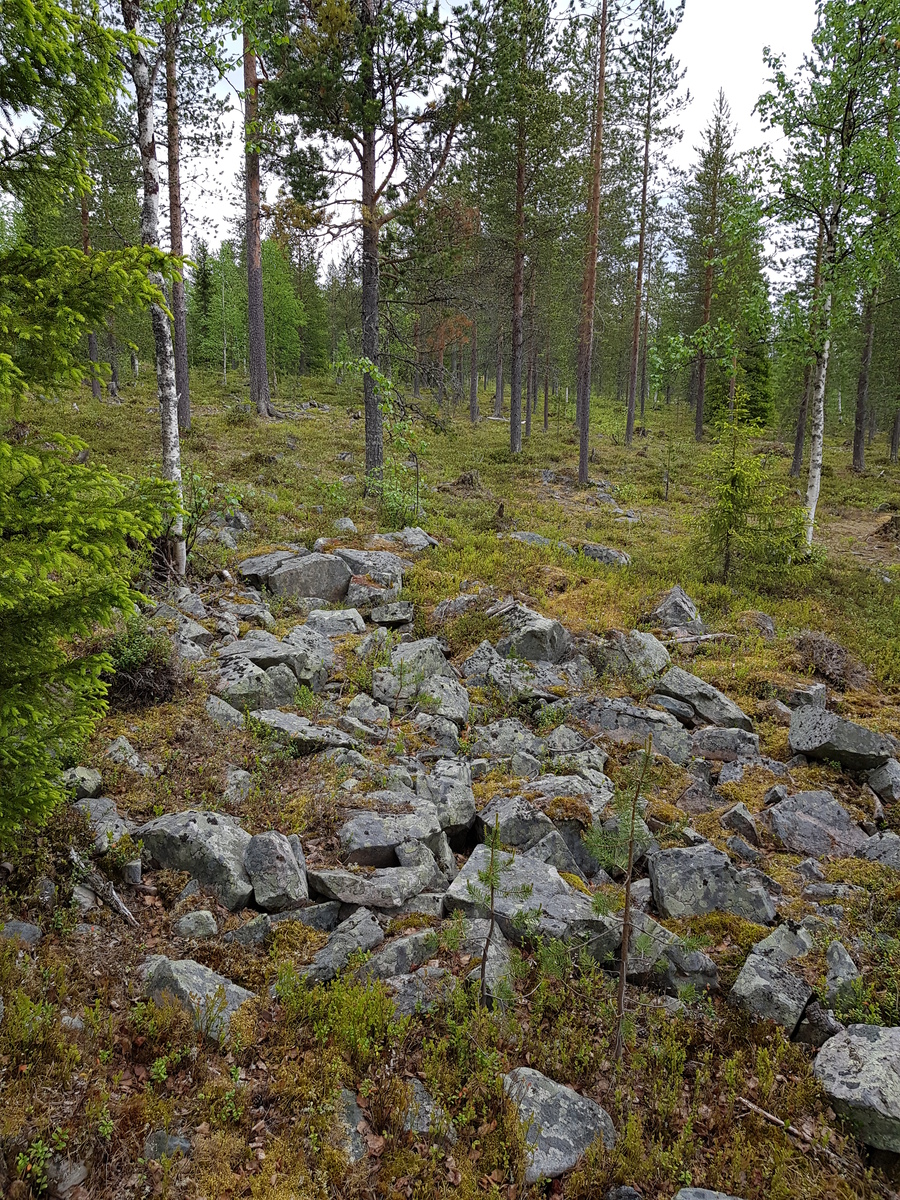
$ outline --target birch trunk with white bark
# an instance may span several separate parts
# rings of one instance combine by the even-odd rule
[[[135,91],[138,137],[142,173],[143,199],[141,214],[141,240],[144,245],[158,247],[159,209],[159,168],[156,151],[153,99],[153,75],[142,43],[134,41],[129,56],[128,67]],[[155,360],[161,419],[163,477],[174,483],[179,504],[183,498],[174,349],[169,317],[164,308],[156,304],[150,306],[155,349]],[[170,531],[172,568],[177,575],[184,575],[186,564],[183,518],[180,514],[174,520]],[[139,0],[122,0],[122,13],[126,31],[138,36],[141,13]],[[149,279],[165,294],[164,280],[158,272],[150,272]]]
[[[812,396],[812,418],[810,460],[806,499],[805,531],[807,546],[812,547],[817,506],[821,487],[825,423],[825,393],[831,341],[830,333],[826,333],[816,357]],[[825,301],[824,325],[829,328],[831,309],[831,299],[830,294]]]

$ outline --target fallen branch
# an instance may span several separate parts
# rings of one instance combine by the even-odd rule
[[[801,1130],[755,1104],[744,1097],[738,1096],[735,1100],[769,1123],[781,1128],[787,1134],[802,1141],[811,1147],[814,1151],[823,1155],[835,1164],[861,1178],[865,1177],[865,1173],[860,1169],[858,1165],[815,1141],[813,1137]],[[884,1195],[894,1195],[886,1191]]]
[[[70,857],[72,862],[80,871],[86,883],[126,920],[128,924],[134,928],[139,928],[139,923],[119,896],[111,882],[107,880],[97,871],[90,867],[74,848],[70,848]]]

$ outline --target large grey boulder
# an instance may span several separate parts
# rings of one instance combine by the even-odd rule
[[[310,890],[327,899],[379,909],[401,909],[410,898],[419,894],[428,886],[434,868],[420,867],[392,867],[359,874],[338,868],[307,869],[307,877]]]
[[[301,866],[287,837],[275,830],[252,836],[245,851],[245,867],[253,885],[256,904],[266,911],[277,912],[296,907],[308,899],[305,863]]]
[[[585,722],[591,729],[600,733],[611,741],[627,744],[642,745],[651,735],[653,751],[665,755],[678,765],[687,764],[691,751],[691,740],[679,720],[668,712],[636,706],[627,699],[619,698],[613,699],[600,697],[575,703],[573,711],[575,715]]]
[[[761,954],[750,953],[729,995],[729,1003],[743,1010],[755,1019],[773,1021],[780,1025],[791,1035],[796,1029],[813,994],[813,990],[805,981],[794,975],[774,959]]]
[[[211,686],[211,690],[215,695],[240,712],[274,707],[279,699],[276,685],[263,668],[257,665],[242,654],[237,656],[224,658],[220,662],[217,675]]]
[[[420,930],[390,942],[360,966],[357,973],[360,977],[370,979],[385,979],[412,973],[435,955],[437,947],[437,938],[432,930]]]
[[[580,547],[581,553],[590,560],[607,566],[624,567],[630,565],[632,559],[626,552],[607,546],[595,543],[583,543]]]
[[[656,607],[647,619],[649,623],[670,630],[685,629],[693,632],[702,633],[707,631],[699,617],[698,611],[694,603],[679,585],[675,586],[663,595]]]
[[[339,834],[343,857],[348,863],[370,867],[393,867],[398,865],[397,846],[410,841],[421,841],[431,850],[435,849],[442,832],[436,805],[408,790],[397,790],[371,793],[367,798],[374,808],[356,813],[340,827]]]
[[[528,1162],[525,1179],[527,1185],[539,1180],[556,1178],[575,1166],[593,1142],[599,1138],[607,1149],[612,1149],[615,1143],[615,1131],[611,1118],[599,1104],[527,1067],[520,1067],[508,1073],[503,1080],[504,1090],[516,1105],[520,1119],[527,1127]]]
[[[894,755],[894,746],[888,739],[866,728],[843,719],[823,709],[806,706],[793,711],[789,734],[789,744],[793,754],[801,754],[816,760],[836,761],[850,770],[867,771],[882,767]]]
[[[102,779],[101,774],[98,770],[82,766],[77,766],[66,769],[62,774],[62,782],[67,791],[74,796],[76,801],[88,798],[94,798],[99,796],[102,788]]]
[[[289,668],[299,683],[308,685],[313,691],[319,691],[325,684],[334,661],[334,651],[328,639],[314,629],[298,624],[282,641],[266,630],[252,629],[242,638],[221,649],[218,653],[220,660],[245,659],[266,670],[280,665]]]
[[[381,589],[392,591],[398,596],[402,586],[404,560],[392,552],[387,551],[358,550],[349,548],[336,548],[334,554],[344,561],[354,577],[363,577]]]
[[[505,719],[482,726],[475,726],[476,740],[471,750],[472,757],[503,758],[510,757],[521,750],[537,757],[541,755],[544,743],[520,721],[516,719]]]
[[[765,938],[756,943],[751,950],[753,954],[760,955],[781,966],[797,958],[804,957],[811,951],[814,945],[814,940],[810,932],[805,926],[790,922],[785,922],[777,927]]]
[[[867,841],[860,851],[860,855],[874,862],[878,862],[900,872],[900,835],[890,831],[884,831],[876,834]]]
[[[350,584],[351,572],[346,563],[337,555],[312,553],[300,558],[289,559],[266,579],[267,587],[274,595],[284,597],[315,597],[333,603],[338,602],[346,596]]]
[[[366,908],[360,908],[332,931],[325,946],[318,952],[310,965],[301,971],[310,982],[327,983],[346,967],[353,954],[372,950],[383,942],[384,934],[374,914]]]
[[[817,1055],[813,1069],[835,1111],[849,1123],[860,1140],[871,1147],[900,1155],[900,1027],[887,1028],[873,1025],[852,1025],[827,1041]]]
[[[656,683],[656,692],[670,696],[690,706],[706,724],[736,728],[752,731],[752,723],[749,717],[718,689],[678,667],[673,667]]]
[[[221,729],[243,729],[245,724],[244,713],[216,695],[209,695],[205,703],[205,711],[212,722]]]
[[[354,607],[345,609],[332,610],[314,609],[307,616],[306,627],[328,638],[336,638],[363,633],[365,629],[365,624],[361,615]]]
[[[470,704],[468,692],[456,679],[448,675],[436,674],[423,681],[419,686],[416,693],[416,701],[426,713],[438,716],[450,721],[460,729],[468,723]]]
[[[832,941],[826,950],[826,999],[831,1006],[839,999],[852,995],[854,981],[859,978],[859,972],[849,953],[840,941]]]
[[[851,816],[835,799],[830,792],[819,790],[797,793],[772,806],[765,814],[765,819],[772,831],[790,852],[815,857],[830,855],[849,857],[861,852],[869,839]]]
[[[270,577],[282,566],[309,554],[309,551],[304,548],[300,550],[281,550],[245,559],[237,565],[237,572],[246,582],[256,586],[264,586]]]
[[[869,785],[884,803],[895,803],[900,800],[900,762],[895,758],[891,758],[882,766],[871,772],[868,778]]]
[[[588,953],[604,961],[621,941],[621,922],[613,918],[596,917],[589,897],[570,886],[553,867],[534,859],[500,853],[501,885],[495,895],[494,912],[499,929],[508,940],[521,944],[533,935],[583,942]],[[484,897],[484,885],[479,882],[478,874],[487,870],[490,863],[490,849],[479,844],[445,894],[445,909],[449,912],[460,910],[470,918],[487,918],[491,913]]]
[[[246,906],[253,892],[253,886],[245,866],[245,853],[251,837],[233,818],[219,813],[202,811],[188,811],[154,818],[136,830],[135,836],[142,841],[147,852],[164,868],[188,872],[195,879],[215,892],[227,908],[236,911]]]
[[[745,879],[729,860],[728,856],[709,844],[693,847],[679,848],[657,852],[649,858],[649,872],[654,900],[660,912],[667,917],[686,917],[717,911],[731,912],[748,920],[764,924],[774,923],[776,913],[771,898],[759,884]]]
[[[358,750],[359,743],[347,733],[329,726],[314,724],[304,717],[274,709],[263,709],[252,712],[252,721],[271,731],[277,740],[287,743],[295,756],[302,756],[330,749]]]
[[[435,805],[441,828],[449,838],[454,838],[467,832],[474,824],[476,813],[471,771],[467,762],[454,759],[440,759],[434,765],[429,775],[419,774],[416,782],[417,792]]]
[[[650,633],[633,630],[628,634],[618,631],[607,631],[602,646],[602,653],[607,669],[616,673],[630,675],[638,681],[643,682],[663,673],[670,666],[670,655],[660,641]]]
[[[374,674],[372,693],[376,700],[391,707],[409,702],[416,694],[421,684],[435,676],[454,676],[453,669],[447,661],[436,638],[425,638],[397,646],[392,652],[390,667],[377,669]]]
[[[554,831],[554,826],[547,816],[523,797],[512,797],[496,796],[477,816],[483,839],[489,838],[496,828],[501,845],[524,851],[534,846],[543,838]]]
[[[512,655],[528,661],[548,661],[554,663],[560,662],[570,650],[572,642],[571,636],[560,622],[543,616],[523,605],[518,604],[501,616],[507,633],[497,642],[497,650],[504,657]]]
[[[158,1003],[170,995],[186,1010],[193,1015],[195,1027],[214,1041],[220,1041],[228,1035],[233,1016],[245,1002],[255,998],[255,994],[191,959],[177,960],[162,958],[151,970],[146,983],[146,994]]]
[[[695,730],[692,740],[692,752],[695,757],[726,763],[759,758],[759,736],[743,729],[709,726]]]

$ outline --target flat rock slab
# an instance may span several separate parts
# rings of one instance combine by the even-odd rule
[[[245,907],[253,894],[253,886],[245,866],[245,854],[251,836],[230,817],[218,813],[202,811],[187,811],[155,818],[136,830],[135,837],[142,840],[147,851],[162,867],[187,872],[201,884],[210,887],[228,908],[235,911]]]
[[[247,1001],[255,998],[255,994],[191,959],[173,960],[162,958],[153,967],[148,977],[146,988],[147,994],[158,1003],[167,995],[171,995],[189,1012],[193,1014],[195,1027],[212,1040],[219,1041],[228,1034],[232,1018],[239,1008]]]
[[[829,791],[819,790],[796,793],[772,806],[764,816],[772,831],[790,852],[807,856],[822,857],[829,855],[849,857],[862,852],[870,839]]]
[[[252,720],[281,735],[288,741],[292,751],[297,757],[330,749],[359,749],[359,742],[342,731],[329,726],[315,725],[306,718],[276,709],[262,709],[252,713]]]
[[[547,618],[523,605],[518,604],[501,616],[507,633],[497,644],[497,651],[504,657],[511,655],[530,661],[547,661],[557,664],[567,655],[572,643],[571,635],[560,622]]]
[[[468,763],[455,759],[439,759],[428,776],[419,775],[416,784],[418,792],[435,805],[442,830],[451,838],[464,834],[471,828],[475,820],[476,813],[471,771]]]
[[[599,1104],[529,1068],[520,1066],[503,1077],[504,1089],[516,1105],[521,1120],[529,1125],[526,1136],[529,1152],[525,1181],[529,1185],[541,1179],[554,1179],[575,1166],[596,1139],[601,1138],[606,1149],[612,1149],[615,1143],[615,1130],[610,1116]]]
[[[307,615],[306,627],[319,633],[328,638],[337,638],[355,634],[362,634],[365,630],[365,624],[358,610],[353,608],[339,610],[330,610],[314,609]]]
[[[803,980],[794,975],[778,962],[762,954],[750,953],[729,995],[729,1003],[759,1020],[771,1020],[782,1026],[790,1035],[797,1028],[808,1003],[813,995],[813,989]]]
[[[638,706],[625,699],[598,698],[575,704],[575,714],[592,729],[602,734],[611,741],[628,744],[643,744],[651,735],[653,751],[665,755],[678,765],[686,765],[691,754],[691,739],[679,720],[668,712]]]
[[[313,553],[300,558],[288,560],[266,578],[266,584],[273,595],[285,597],[314,597],[332,603],[342,600],[346,595],[350,584],[351,570],[341,558],[335,555]]]
[[[399,909],[412,897],[417,895],[425,889],[430,881],[432,870],[420,867],[395,867],[380,869],[360,874],[340,869],[308,870],[308,882],[311,890],[327,899],[381,909]]]
[[[516,719],[506,719],[482,726],[475,726],[476,740],[471,751],[472,757],[510,757],[520,751],[539,756],[543,749],[543,742],[520,721]]]
[[[369,951],[380,945],[384,939],[384,934],[375,916],[366,908],[360,908],[336,928],[331,934],[325,946],[318,952],[310,965],[301,971],[310,982],[326,983],[335,978],[338,973],[345,968],[354,953]]]
[[[871,861],[878,862],[900,872],[900,835],[890,831],[885,831],[876,834],[869,839],[860,852],[861,856]]]
[[[279,550],[246,559],[239,563],[236,568],[239,576],[247,582],[256,585],[264,585],[275,571],[286,564],[306,556],[309,552],[305,549],[302,553],[292,550]]]
[[[253,884],[256,904],[266,911],[275,912],[297,907],[308,899],[305,863],[298,861],[291,843],[285,835],[276,831],[269,831],[252,836],[245,852],[245,867]]]
[[[360,811],[343,824],[339,832],[343,856],[348,863],[371,867],[396,867],[398,863],[396,851],[398,846],[410,841],[420,841],[434,851],[442,831],[436,805],[404,788],[398,791],[384,791],[370,794],[366,799],[373,805],[372,810]]]
[[[702,721],[710,725],[729,727],[752,731],[752,721],[742,710],[720,691],[708,683],[678,667],[673,667],[656,683],[656,692],[667,695],[690,706]]]
[[[789,744],[793,754],[801,754],[817,760],[836,761],[848,769],[859,771],[874,770],[884,765],[894,754],[894,745],[880,734],[841,718],[832,712],[808,706],[794,710],[789,733]]]
[[[765,890],[757,883],[746,879],[731,863],[727,855],[708,843],[700,846],[665,850],[652,855],[649,860],[649,871],[655,904],[664,916],[673,918],[700,915],[716,911],[731,912],[748,920],[764,924],[773,924],[776,914],[774,906]]]
[[[814,1065],[814,1071],[835,1111],[852,1125],[857,1137],[867,1145],[896,1154],[900,1153],[900,1027],[889,1028],[871,1025],[851,1025],[844,1031],[829,1039],[818,1053]]]
[[[602,647],[602,652],[607,669],[622,674],[627,674],[641,682],[645,681],[664,672],[670,666],[670,656],[667,650],[659,640],[650,633],[633,630],[628,634],[614,630],[606,633]]]

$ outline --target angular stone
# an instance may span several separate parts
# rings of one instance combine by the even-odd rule
[[[563,881],[556,869],[543,863],[519,856],[513,857],[500,853],[501,885],[499,895],[495,895],[495,915],[501,931],[508,940],[522,943],[530,933],[564,939],[585,929],[594,916],[590,898]],[[487,918],[490,914],[481,894],[483,887],[478,880],[478,873],[488,870],[491,852],[486,845],[478,845],[446,893],[444,906],[448,912],[460,910],[470,917]]]
[[[660,963],[663,968],[659,977],[660,986],[670,995],[677,997],[689,987],[698,992],[710,992],[718,990],[719,982],[716,964],[709,956],[698,950],[687,950],[678,942],[665,947]]]
[[[133,823],[125,821],[119,814],[114,801],[106,797],[79,800],[73,807],[78,811],[84,813],[88,820],[95,838],[94,849],[96,853],[104,854],[134,828]]]
[[[752,721],[729,698],[711,685],[678,667],[673,667],[656,684],[657,692],[674,698],[690,705],[698,716],[708,724],[752,731]]]
[[[376,535],[379,540],[394,543],[414,553],[422,551],[439,545],[438,541],[419,527],[407,527],[400,531]]]
[[[642,745],[650,734],[653,752],[664,754],[678,765],[686,764],[690,756],[691,741],[680,722],[668,712],[635,706],[627,699],[609,699],[603,697],[575,703],[573,712],[592,729],[602,734],[612,742]]]
[[[390,710],[386,705],[380,704],[364,693],[359,693],[352,699],[345,713],[356,720],[371,725],[386,726],[390,721]]]
[[[880,799],[886,803],[895,803],[900,800],[900,763],[895,758],[891,758],[882,766],[871,773],[868,778],[868,784]]]
[[[802,754],[815,760],[836,761],[850,770],[862,771],[873,770],[883,766],[894,756],[894,746],[888,739],[866,728],[843,719],[831,712],[809,706],[794,710],[788,739],[792,754]]]
[[[416,701],[427,713],[439,716],[454,723],[458,728],[462,728],[468,723],[470,704],[468,692],[454,677],[445,675],[434,675],[420,683],[416,693]]]
[[[891,868],[896,871],[900,871],[900,835],[890,831],[880,832],[869,838],[860,851],[860,855],[871,861],[880,863]]]
[[[372,810],[360,811],[346,821],[338,833],[344,858],[349,863],[370,867],[393,867],[398,865],[396,850],[398,846],[411,840],[423,841],[433,851],[442,832],[437,809],[432,802],[408,790],[372,792],[366,799],[374,806]]]
[[[219,658],[223,660],[246,659],[265,670],[280,665],[290,668],[298,683],[307,685],[315,692],[320,691],[325,685],[334,662],[334,652],[330,642],[324,635],[305,625],[297,625],[281,641],[266,630],[251,630],[242,638],[219,651]]]
[[[408,1104],[403,1124],[404,1131],[424,1136],[433,1136],[442,1138],[452,1144],[456,1142],[457,1136],[451,1119],[441,1105],[434,1101],[420,1080],[415,1078],[407,1083]]]
[[[532,858],[555,867],[561,874],[570,874],[582,879],[586,878],[562,834],[555,827],[527,850],[521,852],[524,858]]]
[[[822,857],[828,855],[848,857],[862,851],[869,839],[850,815],[828,791],[821,790],[797,793],[772,806],[765,815],[771,829],[790,853]]]
[[[270,914],[268,919],[272,927],[287,921],[297,921],[306,926],[321,932],[332,932],[340,922],[340,916],[341,904],[336,901],[327,901],[311,904],[305,908],[288,910],[278,913]]]
[[[675,1195],[674,1200],[741,1200],[741,1198],[703,1188],[687,1187],[689,1188],[683,1188]]]
[[[351,572],[346,563],[339,557],[329,554],[309,554],[303,557],[289,560],[268,576],[266,582],[269,589],[274,595],[284,597],[315,597],[331,603],[339,602],[346,596],[350,582]]]
[[[720,819],[721,826],[736,833],[747,842],[754,846],[759,847],[759,836],[753,816],[742,802],[735,805],[724,813]]]
[[[813,948],[814,940],[808,929],[793,922],[785,922],[774,929],[771,934],[754,945],[751,952],[760,955],[781,966],[796,958],[805,957]]]
[[[417,785],[418,792],[435,805],[441,828],[448,837],[454,838],[468,831],[474,823],[476,814],[471,772],[467,763],[452,759],[441,759],[436,762],[430,774],[418,776]]]
[[[630,565],[631,559],[627,553],[610,547],[594,543],[583,543],[580,547],[581,553],[586,557],[591,560],[604,565],[618,567],[625,567]]]
[[[640,682],[644,682],[664,672],[670,664],[670,655],[661,642],[650,633],[633,630],[627,635],[619,631],[608,631],[601,648],[607,669],[617,673],[630,675]]]
[[[153,768],[141,757],[125,736],[119,736],[107,748],[104,756],[114,763],[126,766],[136,773],[144,777],[149,777],[153,775]]]
[[[217,697],[225,701],[234,709],[242,712],[274,707],[276,701],[276,688],[274,682],[270,679],[265,670],[242,655],[221,660],[217,677],[212,686],[212,690]]]
[[[7,940],[15,940],[20,941],[26,945],[33,947],[40,941],[43,935],[41,929],[33,923],[16,920],[10,920],[0,925],[0,938]]]
[[[497,828],[501,845],[525,851],[529,849],[554,830],[553,824],[547,816],[522,797],[507,797],[497,796],[477,815],[483,838],[489,838]]]
[[[294,703],[297,690],[297,681],[291,669],[285,664],[279,664],[272,667],[267,668],[265,672],[272,685],[272,706],[276,708]]]
[[[359,743],[346,733],[328,726],[314,724],[306,718],[283,712],[278,709],[263,709],[252,712],[252,720],[273,731],[289,744],[293,754],[297,756],[302,756],[330,749],[358,749]]]
[[[195,910],[184,915],[176,921],[173,928],[176,936],[184,938],[201,939],[206,939],[217,936],[218,928],[216,920],[213,914],[207,910]]]
[[[255,994],[191,959],[175,960],[163,958],[150,973],[146,985],[146,994],[159,1003],[168,995],[172,996],[189,1012],[193,1014],[195,1027],[214,1041],[220,1041],[227,1036],[233,1016],[245,1002],[255,998]]]
[[[243,580],[256,586],[264,586],[268,580],[280,567],[309,553],[305,549],[302,556],[298,551],[288,550],[281,550],[249,558],[244,560],[238,564],[236,570]]]
[[[359,550],[348,548],[338,548],[333,552],[345,562],[354,577],[362,577],[370,581],[380,588],[395,591],[398,596],[402,585],[404,562],[398,555],[388,551]]]
[[[244,864],[244,857],[251,836],[230,817],[215,812],[188,811],[155,818],[136,830],[135,836],[142,841],[147,851],[163,868],[186,871],[202,885],[207,886],[217,894],[225,906],[234,911],[246,906],[253,892],[252,884]]]
[[[776,961],[761,954],[750,953],[729,995],[729,1003],[740,1008],[756,1020],[771,1020],[782,1026],[791,1035],[797,1027],[807,1005],[814,992],[805,981],[794,975]]]
[[[373,624],[389,628],[393,628],[411,624],[414,617],[414,606],[412,602],[406,601],[399,601],[378,606],[372,609],[371,618]]]
[[[165,1158],[171,1159],[178,1155],[190,1155],[192,1148],[190,1140],[182,1136],[174,1135],[162,1130],[156,1130],[147,1137],[144,1144],[144,1160],[160,1162]]]
[[[700,620],[696,606],[679,585],[675,586],[664,594],[657,606],[647,619],[649,623],[668,629],[686,628],[696,632],[705,632],[706,628]]]
[[[662,914],[668,917],[681,917],[699,915],[715,911],[731,912],[748,920],[764,924],[773,924],[776,915],[774,905],[765,890],[757,884],[746,881],[724,853],[709,844],[699,846],[661,851],[651,856],[648,865],[655,903]]]
[[[820,1047],[828,1040],[844,1030],[845,1026],[836,1019],[833,1012],[823,1007],[817,1000],[813,999],[807,1006],[802,1019],[793,1036],[793,1040],[802,1044]]]
[[[694,732],[692,740],[692,752],[695,757],[726,763],[742,760],[752,760],[759,757],[759,736],[742,729],[711,726],[698,729]]]
[[[221,729],[243,729],[245,725],[244,713],[216,695],[209,695],[205,704],[205,711],[213,723]]]
[[[249,772],[242,769],[229,766],[226,770],[226,786],[222,795],[222,803],[233,807],[242,804],[248,797],[253,785],[253,777]]]
[[[532,1184],[541,1179],[554,1179],[574,1167],[595,1140],[600,1139],[608,1150],[615,1145],[615,1132],[611,1118],[600,1105],[528,1067],[519,1067],[503,1077],[504,1090],[516,1105],[520,1118],[527,1126],[528,1163],[525,1178],[526,1184]]]
[[[432,930],[421,930],[394,940],[371,957],[359,968],[357,973],[361,978],[374,979],[384,979],[410,974],[436,955],[437,949],[437,937]]]
[[[413,722],[413,727],[423,736],[435,744],[441,751],[455,754],[459,752],[459,732],[455,724],[443,717],[435,716],[425,713],[418,713]]]
[[[366,908],[360,908],[337,927],[330,936],[325,946],[318,952],[310,965],[302,969],[302,973],[311,983],[327,983],[346,967],[353,954],[374,949],[384,940],[384,934],[373,913]]]
[[[856,1024],[826,1042],[816,1057],[813,1069],[835,1111],[849,1123],[860,1140],[873,1148],[900,1155],[900,1028]]]
[[[330,610],[314,609],[307,615],[306,627],[329,638],[336,638],[356,634],[362,634],[365,630],[365,624],[361,615],[354,607],[340,610]]]
[[[372,690],[376,700],[394,706],[408,702],[416,693],[422,682],[438,675],[453,676],[453,669],[447,661],[436,638],[427,638],[399,645],[392,651],[390,668],[375,670]]]
[[[476,726],[476,741],[470,753],[476,757],[510,757],[521,749],[538,757],[542,752],[544,744],[521,721],[514,719],[505,719],[483,726]]]
[[[571,647],[572,637],[560,622],[544,617],[523,605],[516,604],[502,619],[507,632],[497,645],[497,649],[501,656],[506,657],[512,654],[527,661],[548,661],[554,663],[561,662]]]
[[[839,999],[852,995],[854,981],[859,978],[859,972],[848,952],[840,941],[832,941],[828,947],[826,954],[827,971],[826,976],[826,999],[831,1006]]]
[[[308,899],[308,893],[305,868],[298,863],[287,837],[276,831],[269,831],[253,836],[248,843],[245,854],[245,867],[253,885],[256,904],[264,910],[275,912],[297,907]]]
[[[101,774],[98,770],[81,766],[77,766],[65,770],[62,775],[62,782],[67,791],[73,795],[75,800],[90,799],[99,797],[102,786],[102,779]]]
[[[399,909],[412,897],[424,890],[427,886],[431,873],[423,868],[392,867],[359,874],[343,869],[307,869],[307,877],[311,891],[328,899],[379,909]]]

